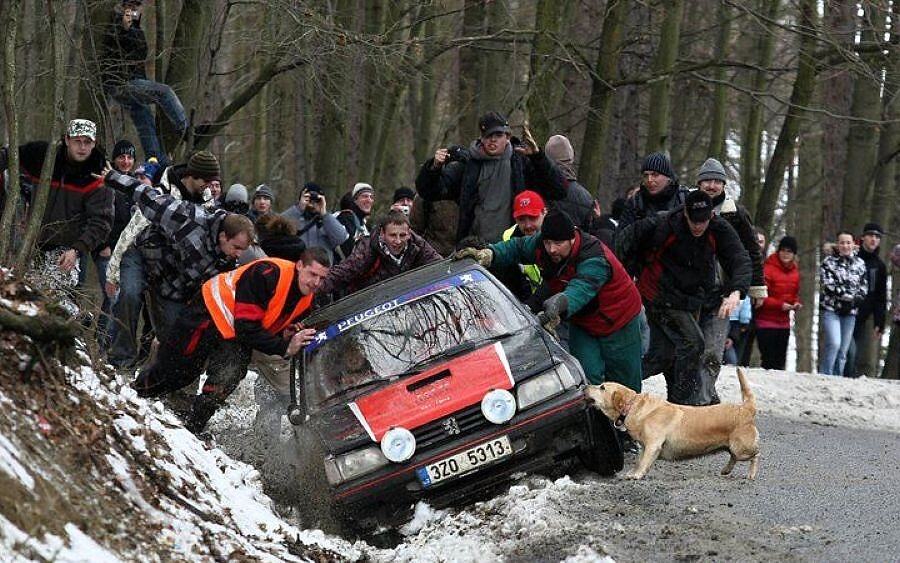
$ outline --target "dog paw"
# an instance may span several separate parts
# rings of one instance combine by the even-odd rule
[[[624,476],[625,479],[630,480],[640,480],[643,476],[644,475],[636,472],[630,472]]]

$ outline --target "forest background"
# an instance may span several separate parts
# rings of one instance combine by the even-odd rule
[[[683,184],[693,185],[699,165],[711,155],[727,166],[729,192],[743,204],[771,242],[787,233],[798,237],[804,307],[794,319],[798,371],[814,370],[817,271],[823,244],[844,227],[857,233],[870,220],[886,229],[882,257],[900,240],[900,98],[900,3],[891,1],[791,0],[442,0],[418,2],[399,0],[145,0],[142,24],[150,45],[148,77],[171,85],[182,100],[197,134],[180,145],[165,119],[159,120],[166,146],[174,147],[176,161],[195,149],[211,149],[223,164],[223,188],[238,181],[251,187],[264,182],[275,190],[279,211],[293,203],[304,181],[325,185],[331,206],[358,180],[372,183],[383,207],[396,187],[412,185],[419,165],[439,147],[472,142],[479,114],[494,109],[509,116],[515,134],[527,122],[539,144],[555,133],[568,136],[575,147],[579,179],[606,208],[640,179],[640,161],[649,151],[668,151]],[[0,10],[3,111],[0,116],[3,144],[60,138],[67,118],[82,117],[98,121],[102,146],[137,136],[125,112],[102,92],[97,61],[103,29],[112,23],[117,0],[2,0]],[[900,331],[892,331],[889,345],[864,351],[859,364],[871,375],[879,357],[885,361],[884,376],[897,378],[900,367]]]

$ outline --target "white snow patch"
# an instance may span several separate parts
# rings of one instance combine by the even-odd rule
[[[31,475],[19,461],[20,457],[18,450],[5,436],[0,435],[0,468],[11,476],[18,480],[30,490],[34,490],[34,480]]]
[[[405,536],[413,535],[418,533],[427,525],[433,522],[439,521],[447,515],[447,510],[437,510],[433,508],[428,504],[420,501],[415,505],[413,517],[409,522],[401,527],[399,531]]]
[[[790,419],[825,424],[900,432],[900,416],[897,411],[900,406],[900,380],[890,380],[862,377],[854,379],[834,376],[756,369],[750,369],[746,371],[749,385],[755,395],[758,412]],[[740,390],[734,366],[723,366],[717,384],[717,390],[723,402],[740,402]],[[665,397],[665,380],[661,374],[645,380],[643,391]]]
[[[567,557],[560,562],[563,563],[616,563],[611,557],[598,554],[594,549],[589,546],[581,545],[577,549],[575,554]]]

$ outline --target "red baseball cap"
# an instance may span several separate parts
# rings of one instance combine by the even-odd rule
[[[527,190],[515,195],[513,207],[513,217],[518,218],[522,216],[538,217],[545,209],[545,204],[543,198],[535,191]]]

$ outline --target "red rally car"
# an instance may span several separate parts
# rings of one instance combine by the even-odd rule
[[[319,329],[315,339],[305,350],[299,380],[299,405],[306,418],[302,426],[318,447],[305,449],[319,469],[320,485],[333,508],[365,529],[407,513],[415,501],[423,499],[435,506],[464,502],[478,493],[507,481],[512,474],[572,466],[567,460],[579,460],[588,468],[608,477],[623,467],[622,451],[609,421],[586,403],[583,392],[586,381],[580,365],[537,322],[536,318],[491,274],[470,260],[454,262],[446,261],[419,268],[349,296],[316,312],[304,322]]]

